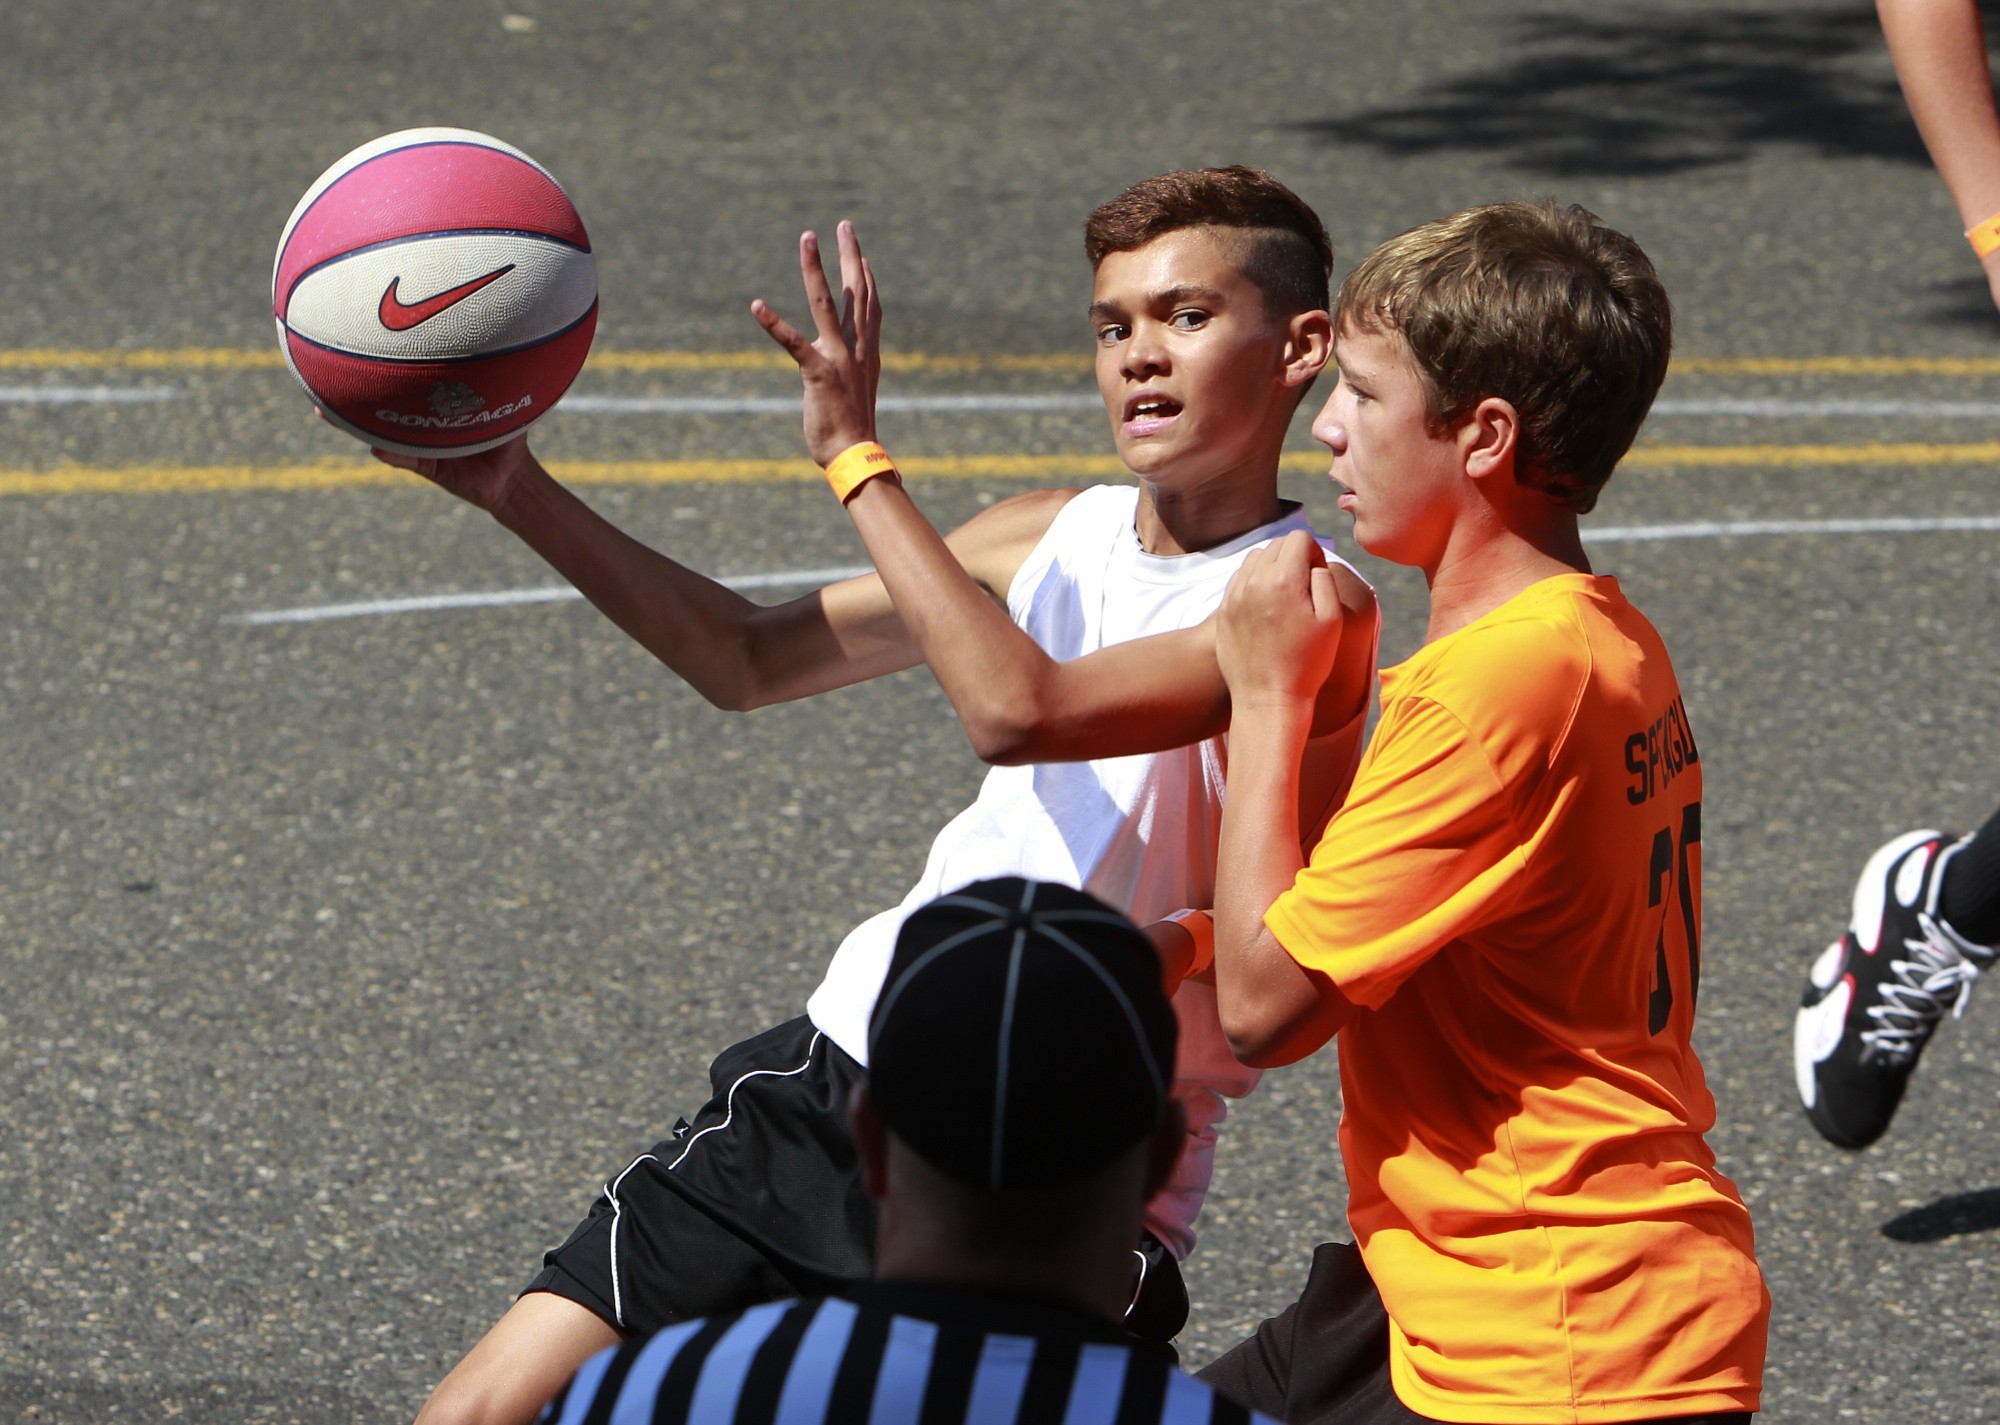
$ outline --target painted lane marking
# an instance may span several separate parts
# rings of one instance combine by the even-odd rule
[[[119,467],[61,466],[46,471],[0,469],[0,495],[129,494],[328,490],[377,487],[416,488],[419,477],[373,462],[328,461],[305,465],[159,466]],[[1621,463],[1632,469],[1784,468],[1857,466],[1887,468],[2000,466],[2000,442],[1943,443],[1692,445],[1641,446]],[[806,459],[698,459],[655,461],[550,461],[547,467],[560,479],[576,485],[661,485],[819,482],[822,473]],[[906,457],[897,464],[912,479],[957,479],[1063,481],[1129,478],[1129,471],[1115,455],[999,455]],[[1324,475],[1328,464],[1327,454],[1296,450],[1281,457],[1281,469],[1288,474]]]
[[[2000,357],[1900,356],[1810,356],[1802,357],[1677,357],[1671,365],[1672,374],[1695,376],[2000,376]],[[246,370],[283,369],[283,357],[275,350],[252,348],[42,348],[0,349],[0,369],[95,369]],[[731,351],[613,350],[595,352],[586,365],[587,370],[637,372],[792,370],[791,359],[780,350]],[[1087,372],[1093,367],[1090,355],[1081,353],[971,355],[885,351],[884,370],[914,372]]]
[[[1798,375],[1859,376],[1872,375],[1931,375],[1969,377],[2000,376],[2000,357],[1892,357],[1819,356],[1815,357],[1771,358],[1686,357],[1672,359],[1669,372],[1682,375],[1773,376]]]
[[[2000,532],[2000,516],[1705,522],[1658,525],[1609,526],[1584,532],[1590,544],[1749,537],[1902,534],[1946,532]],[[573,601],[584,597],[570,586],[426,596],[278,609],[226,616],[221,621],[228,624],[265,625],[318,622],[336,619]],[[872,566],[863,565],[731,576],[716,581],[733,590],[818,586],[868,573]]]
[[[0,404],[110,404],[171,402],[182,398],[184,393],[176,388],[159,387],[54,386],[50,387],[0,386]]]
[[[2000,419],[2000,402],[1873,399],[1805,401],[1796,400],[1726,399],[1663,399],[1655,402],[1651,414],[1670,418],[1731,416],[1756,418],[1911,417],[1950,419]]]
[[[1608,526],[1599,530],[1583,529],[1586,543],[1644,542],[1689,539],[1786,536],[1821,536],[2000,531],[2000,516],[1969,516],[1961,517],[1897,517],[1843,519],[1698,522],[1652,526]]]
[[[103,369],[156,370],[233,370],[284,369],[283,356],[275,350],[224,348],[122,349],[60,348],[0,348],[0,370],[78,370]]]
[[[427,596],[270,610],[224,617],[223,623],[256,625],[315,622],[334,619],[574,601],[584,596],[571,586]],[[716,580],[726,588],[739,591],[804,586],[818,586],[868,573],[873,566],[853,566],[732,576]]]
[[[1738,417],[1766,419],[1815,418],[1915,418],[2000,420],[2000,402],[1879,399],[1780,400],[1776,399],[1664,399],[1653,404],[1652,415],[1665,418]],[[618,415],[799,415],[800,397],[609,395],[570,394],[561,400],[558,409],[571,414]],[[878,411],[892,413],[1098,411],[1101,398],[1087,391],[1009,394],[948,393],[935,395],[887,395],[878,399]],[[53,386],[0,386],[0,405],[162,403],[184,399],[185,391],[169,387]]]
[[[2000,402],[1869,399],[1854,400],[1662,399],[1654,403],[1652,416],[1670,418],[1737,417],[1772,419],[1856,417],[1907,417],[2000,420]],[[563,398],[556,409],[575,414],[637,415],[768,414],[798,416],[802,398],[630,396],[572,395]],[[892,413],[1087,411],[1101,410],[1101,398],[1092,393],[1040,393],[1005,395],[955,394],[879,397],[876,409]]]
[[[0,369],[35,370],[133,369],[250,371],[285,369],[282,354],[275,350],[226,348],[116,349],[70,348],[0,348]],[[586,371],[648,373],[739,371],[793,372],[797,368],[782,350],[763,351],[597,351],[586,361]],[[1094,364],[1088,354],[963,355],[890,351],[882,355],[883,371],[910,373],[1014,373],[1089,372]]]
[[[619,396],[570,395],[564,397],[555,409],[568,413],[625,415],[631,414],[701,415],[716,414],[773,414],[797,417],[801,412],[803,398]],[[1048,393],[1011,395],[950,394],[931,396],[880,396],[877,401],[878,412],[907,413],[996,411],[1021,412],[1103,409],[1100,397],[1090,393]]]
[[[1721,468],[1763,465],[1784,468],[1819,465],[1840,466],[1873,465],[1891,467],[2000,464],[2000,441],[1952,443],[1930,442],[1896,442],[1837,444],[1651,445],[1634,447],[1620,464],[1624,468]]]

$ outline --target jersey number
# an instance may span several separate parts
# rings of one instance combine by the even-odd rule
[[[1682,918],[1689,965],[1688,979],[1691,1008],[1697,996],[1700,971],[1699,930],[1690,865],[1691,849],[1701,841],[1699,801],[1684,807],[1677,840],[1671,827],[1660,828],[1654,839],[1648,878],[1649,907],[1661,907],[1669,894],[1669,880],[1672,876]],[[1653,987],[1648,997],[1649,1033],[1658,1034],[1667,1024],[1675,997],[1669,974],[1666,939],[1668,914],[1663,908],[1657,932]]]

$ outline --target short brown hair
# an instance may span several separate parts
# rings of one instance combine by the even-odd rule
[[[1246,251],[1241,264],[1244,274],[1261,290],[1272,313],[1286,316],[1328,308],[1333,249],[1323,224],[1313,210],[1286,186],[1260,170],[1234,164],[1226,167],[1178,170],[1141,181],[1091,212],[1085,224],[1085,247],[1094,271],[1109,253],[1132,251],[1172,232],[1203,225],[1244,230]]]
[[[1568,508],[1587,513],[1635,437],[1663,381],[1671,350],[1671,311],[1665,289],[1640,246],[1578,205],[1508,202],[1476,207],[1407,231],[1371,253],[1342,284],[1335,316],[1336,330],[1395,331],[1403,337],[1431,389],[1431,420],[1436,427],[1451,423],[1488,396],[1508,400],[1520,415],[1516,477]]]

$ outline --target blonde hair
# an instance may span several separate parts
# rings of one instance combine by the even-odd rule
[[[1344,281],[1334,314],[1337,329],[1400,333],[1430,388],[1432,426],[1447,426],[1490,396],[1509,401],[1520,417],[1515,476],[1566,508],[1588,513],[1642,424],[1665,376],[1671,349],[1671,312],[1667,294],[1648,258],[1633,239],[1606,226],[1582,206],[1504,202],[1476,207],[1409,230],[1376,249]]]

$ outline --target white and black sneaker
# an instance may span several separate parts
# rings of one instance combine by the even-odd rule
[[[1812,1126],[1831,1143],[1850,1150],[1867,1147],[1887,1130],[1920,1055],[1947,1009],[1962,1015],[1975,977],[1996,958],[1994,948],[1972,945],[1936,915],[1943,870],[1962,840],[1930,829],[1907,832],[1879,848],[1868,861],[1855,888],[1851,927],[1812,964],[1793,1034],[1798,1091]]]

